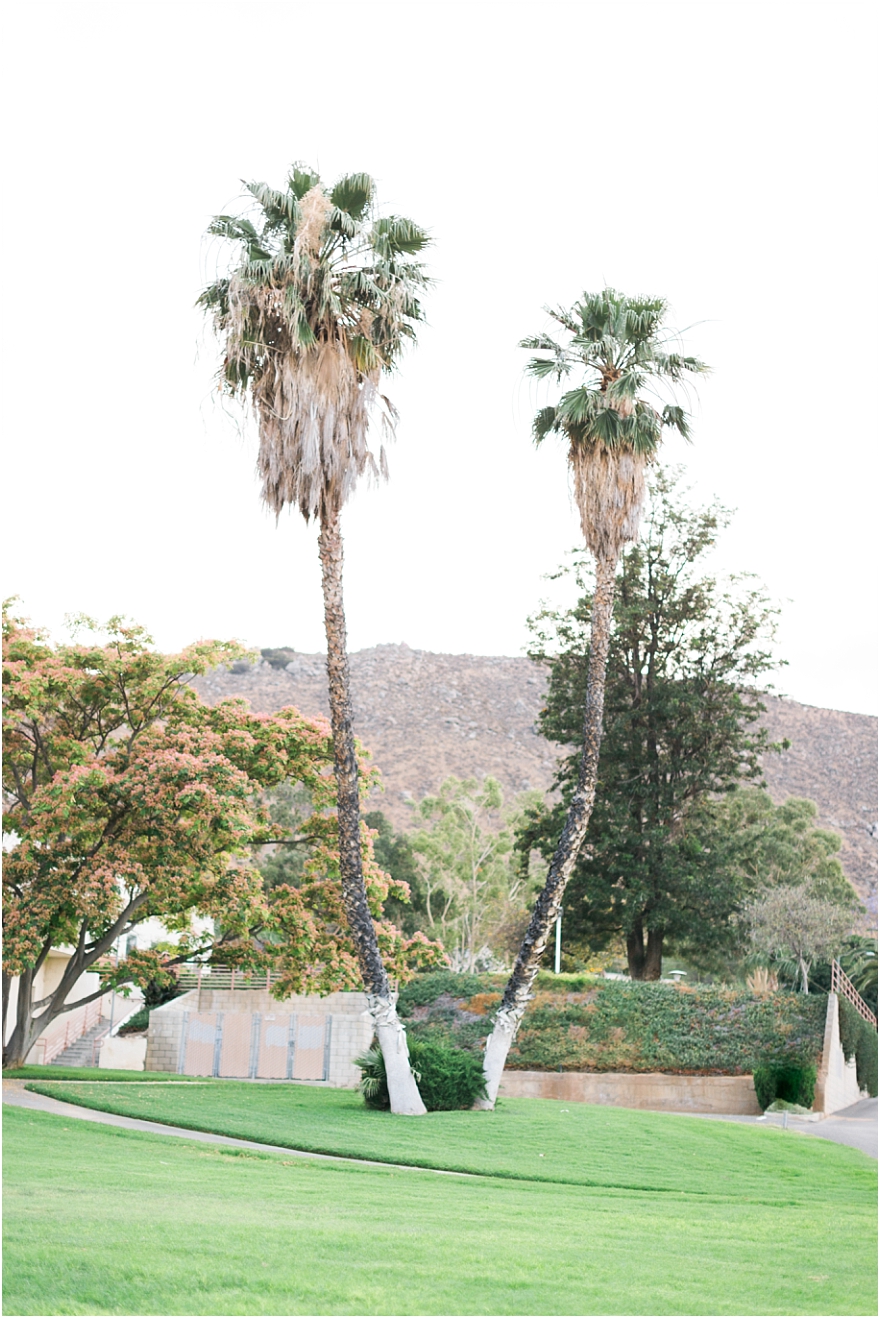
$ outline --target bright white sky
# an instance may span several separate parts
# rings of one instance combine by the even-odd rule
[[[429,323],[389,389],[402,415],[388,487],[360,490],[346,516],[350,648],[400,641],[433,651],[519,654],[527,642],[526,617],[550,589],[542,580],[580,540],[561,445],[531,446],[533,400],[517,339],[546,325],[541,308],[604,285],[666,296],[691,348],[715,367],[701,388],[692,448],[671,441],[667,456],[685,462],[700,499],[716,494],[740,511],[718,557],[722,569],[756,571],[784,607],[779,688],[804,703],[875,712],[874,489],[876,438],[869,380],[878,359],[872,84],[876,10],[863,3],[669,2],[409,3],[79,3],[17,5],[7,63],[6,410],[5,593],[18,592],[33,619],[56,629],[66,612],[126,613],[147,625],[164,648],[209,635],[314,651],[324,648],[315,533],[290,516],[277,528],[257,500],[253,435],[241,433],[211,391],[217,351],[192,308],[210,258],[201,236],[212,214],[235,206],[242,177],[280,184],[295,158],[318,166],[326,179],[361,168],[379,179],[381,206],[410,215],[434,233]]]

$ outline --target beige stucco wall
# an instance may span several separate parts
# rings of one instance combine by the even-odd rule
[[[649,1110],[740,1115],[761,1115],[751,1076],[682,1076],[659,1073],[603,1073],[512,1071],[504,1071],[499,1092],[501,1096],[536,1097]]]
[[[836,994],[829,994],[828,1000],[822,1061],[818,1073],[813,1109],[827,1115],[856,1103],[863,1096],[858,1085],[855,1060],[847,1061],[843,1052],[840,1040],[838,999]]]
[[[144,1065],[147,1047],[147,1037],[142,1035],[136,1036],[113,1036],[106,1038],[102,1046],[99,1058],[99,1068],[106,1069],[141,1071],[145,1069]]]

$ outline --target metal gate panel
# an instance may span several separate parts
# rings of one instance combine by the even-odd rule
[[[222,1042],[218,1072],[219,1076],[248,1078],[250,1071],[251,1034],[251,1015],[241,1012],[225,1012],[222,1030]]]
[[[217,1013],[189,1012],[186,1024],[186,1041],[183,1073],[189,1075],[210,1076],[214,1074],[215,1043],[217,1034]]]
[[[297,1018],[292,1075],[292,1079],[325,1080],[325,1048],[326,1034],[329,1018],[323,1015],[312,1015],[298,1014]]]
[[[288,1048],[290,1028],[290,1014],[263,1014],[260,1024],[260,1032],[256,1075],[261,1078],[286,1079],[288,1075]]]

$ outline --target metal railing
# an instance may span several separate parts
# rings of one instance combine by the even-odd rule
[[[854,1006],[861,1016],[872,1024],[876,1030],[878,1024],[877,1017],[871,1010],[842,968],[838,960],[834,959],[831,963],[831,992],[844,997]]]
[[[101,1020],[104,999],[100,998],[57,1019],[38,1039],[34,1046],[37,1051],[36,1060],[38,1064],[49,1064],[69,1046],[77,1041]]]
[[[275,971],[251,972],[239,969],[213,965],[183,965],[178,976],[178,986],[183,991],[205,988],[220,990],[268,989],[282,977]]]

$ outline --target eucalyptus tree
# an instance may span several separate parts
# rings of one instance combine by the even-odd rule
[[[629,298],[608,287],[598,294],[586,294],[569,310],[548,311],[567,336],[562,342],[545,333],[525,339],[519,345],[543,354],[532,359],[526,369],[533,377],[571,384],[555,404],[539,409],[532,426],[536,444],[557,433],[567,443],[574,493],[587,546],[596,563],[581,759],[577,779],[562,831],[487,1042],[484,1065],[488,1097],[478,1106],[493,1107],[506,1058],[527,1004],[531,988],[589,823],[595,797],[616,569],[623,545],[637,538],[644,499],[645,470],[658,451],[665,428],[672,428],[688,439],[688,416],[678,401],[662,402],[657,389],[675,385],[708,369],[700,360],[670,348],[674,337],[663,325],[667,302],[658,298]]]
[[[229,274],[210,283],[199,299],[226,347],[220,378],[224,391],[253,408],[259,432],[258,472],[264,501],[278,517],[288,504],[318,522],[327,645],[327,664],[336,783],[341,876],[346,913],[355,942],[373,1021],[386,1064],[392,1111],[415,1115],[425,1111],[410,1067],[405,1035],[396,1011],[396,999],[382,961],[364,885],[358,773],[353,732],[342,583],[343,557],[341,509],[363,474],[387,475],[384,446],[370,448],[371,425],[388,435],[395,429],[396,410],[380,389],[381,377],[394,367],[423,316],[419,298],[428,281],[419,255],[430,242],[426,232],[406,217],[377,215],[374,182],[367,174],[349,174],[328,188],[311,169],[295,165],[281,191],[260,183],[246,183],[252,214],[215,216],[208,233],[232,243],[236,254]]]

